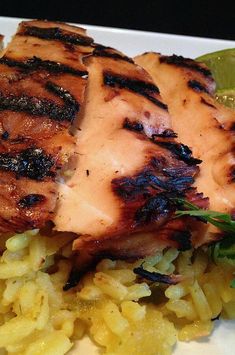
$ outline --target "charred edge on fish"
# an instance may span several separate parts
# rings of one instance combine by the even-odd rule
[[[157,94],[159,94],[159,90],[157,86],[151,83],[136,79],[129,78],[125,76],[118,75],[111,72],[104,72],[103,74],[103,78],[104,84],[113,87],[117,87],[121,89],[126,89],[133,92],[143,96],[150,101],[162,109],[167,110],[167,105],[163,103],[152,95]]]
[[[230,172],[231,182],[235,182],[235,168],[233,165],[230,170]]]
[[[155,196],[150,197],[144,204],[144,205],[137,209],[136,213],[134,218],[137,225],[149,224],[150,223],[156,221],[160,218],[164,216],[166,216],[173,212],[175,210],[174,206],[170,202],[168,194],[162,193],[160,193]]]
[[[191,235],[190,231],[177,231],[171,236],[171,240],[176,241],[178,245],[177,248],[178,250],[183,251],[190,250],[192,247]]]
[[[18,35],[31,36],[47,40],[56,40],[67,43],[77,45],[85,46],[89,46],[93,43],[93,39],[89,37],[67,31],[64,30],[58,27],[50,28],[43,28],[34,26],[30,26],[24,25],[22,29],[18,33]]]
[[[189,80],[187,84],[189,85],[187,86],[197,92],[202,92],[209,93],[206,87],[202,85],[199,81],[195,80]]]
[[[74,114],[79,111],[79,104],[70,92],[62,87],[50,81],[49,80],[46,84],[46,89],[47,89],[62,99],[67,107],[68,108],[70,108],[74,113]]]
[[[38,205],[46,200],[45,196],[40,194],[30,194],[25,196],[18,201],[18,206],[21,208],[29,208],[34,207]]]
[[[4,131],[1,135],[2,140],[8,140],[9,136],[9,132],[8,131]]]
[[[16,154],[10,153],[0,153],[0,170],[10,172],[14,172],[17,178],[21,177],[25,177],[29,178],[33,180],[41,180],[47,176],[54,177],[55,173],[50,170],[54,166],[54,161],[51,155],[46,155],[44,151],[40,148],[29,148],[19,152],[14,153]]]
[[[45,70],[51,73],[56,73],[54,74],[63,73],[70,74],[81,77],[86,78],[88,77],[88,72],[75,69],[71,67],[58,62],[47,60],[43,60],[35,56],[25,61],[19,61],[9,58],[6,57],[0,58],[0,64],[2,64],[6,65],[10,67],[15,67],[24,70],[32,71],[41,70]]]
[[[61,122],[62,121],[67,121],[72,122],[74,119],[76,114],[79,110],[79,104],[73,97],[69,92],[60,87],[55,84],[49,82],[46,84],[46,88],[61,98],[65,102],[65,106],[61,106],[48,99],[24,95],[16,96],[11,94],[7,96],[0,92],[0,110],[8,110],[16,112],[23,112],[28,113],[35,116],[47,116],[54,120]]]
[[[125,61],[130,63],[134,63],[134,61],[130,58],[126,56],[119,54],[120,53],[111,52],[104,48],[96,47],[96,48],[93,53],[94,56],[97,57],[103,57],[110,58],[116,60],[120,60]]]
[[[235,130],[235,122],[231,123],[229,130],[230,129],[233,133]]]
[[[137,121],[131,121],[127,118],[126,117],[123,124],[123,128],[133,131],[138,132],[142,132],[144,128],[142,123],[141,123]]]
[[[164,63],[171,64],[181,67],[182,67],[198,72],[202,74],[206,77],[210,76],[211,77],[212,75],[210,70],[201,66],[201,65],[193,60],[188,58],[184,58],[183,56],[171,55],[173,56],[160,56],[160,63]]]
[[[153,142],[158,145],[172,152],[172,154],[176,155],[179,159],[185,162],[186,164],[191,165],[196,165],[201,163],[202,161],[199,159],[192,157],[192,152],[189,148],[189,147],[183,144],[171,142],[159,141],[153,138]]]
[[[152,191],[155,190],[169,192],[181,192],[188,188],[195,180],[190,176],[184,176],[169,178],[164,177],[160,178],[155,175],[154,171],[148,170],[150,171],[145,171],[139,174],[135,177],[124,177],[112,180],[113,191],[114,190],[118,196],[127,201],[130,201],[141,195],[145,197],[152,195]]]
[[[214,108],[216,107],[212,104],[208,102],[207,102],[202,96],[200,100],[201,102],[202,103],[210,107]]]
[[[177,133],[176,133],[172,130],[171,129],[167,129],[163,131],[163,132],[155,134],[152,135],[152,138],[158,137],[167,138],[177,138]]]

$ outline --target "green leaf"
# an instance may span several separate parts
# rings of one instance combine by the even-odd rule
[[[229,234],[232,234],[235,238],[235,222],[231,217],[229,214],[219,212],[215,211],[201,209],[197,206],[182,198],[174,198],[173,201],[181,208],[186,208],[184,209],[180,209],[175,211],[176,218],[177,217],[186,216],[186,215],[199,218],[203,221],[207,223],[208,222],[223,231]]]
[[[210,254],[215,263],[221,264],[226,264],[235,267],[235,241],[234,236],[229,236],[225,238],[220,242],[218,242],[209,248]]]
[[[230,284],[231,289],[232,288],[235,288],[235,279],[233,279]]]

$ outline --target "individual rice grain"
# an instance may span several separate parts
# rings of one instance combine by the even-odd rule
[[[203,290],[206,297],[209,302],[210,307],[212,314],[212,318],[215,318],[221,313],[223,305],[222,306],[222,301],[220,297],[214,284],[208,282],[203,285]]]
[[[60,310],[55,314],[53,315],[52,319],[52,323],[53,327],[57,330],[62,330],[65,335],[69,337],[70,337],[73,335],[74,329],[74,324],[76,317],[77,319],[76,313],[71,311],[65,310]]]
[[[188,341],[197,339],[202,337],[206,337],[210,335],[213,329],[213,322],[209,321],[202,321],[198,320],[188,325],[186,325],[179,331],[178,338],[181,341]]]
[[[127,287],[125,286],[120,282],[111,276],[105,273],[101,272],[97,272],[95,275],[94,280],[94,284],[101,289],[104,294],[118,300],[123,300],[125,297],[128,291],[127,292]]]
[[[177,257],[179,255],[179,251],[176,249],[168,249],[164,254],[164,255],[160,261],[155,265],[156,269],[161,271],[163,274],[168,273],[173,273],[175,268],[172,263]]]
[[[31,334],[35,329],[36,325],[35,321],[29,318],[27,318],[23,316],[18,316],[11,319],[2,325],[0,327],[0,347],[7,347],[12,344],[19,342],[24,338]]]
[[[30,272],[31,270],[30,264],[29,260],[25,259],[27,260],[14,261],[7,263],[4,262],[0,264],[0,279],[5,280],[13,278],[20,277]]]
[[[21,250],[25,248],[29,245],[31,239],[31,235],[28,233],[23,233],[21,234],[15,235],[7,240],[6,243],[6,248],[11,252],[15,252]]]
[[[139,321],[140,321],[145,318],[146,312],[146,306],[144,305],[140,305],[139,303],[131,301],[125,301],[121,303],[121,308],[122,314],[125,318],[130,320],[134,322]]]
[[[124,318],[116,304],[110,301],[108,301],[103,308],[102,313],[105,322],[109,329],[115,334],[119,336],[121,336],[126,329],[128,328],[129,324],[126,318]]]
[[[177,299],[179,300],[171,300],[166,303],[166,307],[171,311],[175,313],[178,318],[182,318],[184,317],[189,320],[192,321],[197,319],[197,313],[193,304],[191,300]]]
[[[212,317],[212,312],[209,305],[208,301],[203,291],[199,285],[197,279],[193,284],[192,286],[189,286],[190,293],[196,310],[200,319],[200,320],[205,321],[210,320]]]
[[[235,300],[233,301],[231,301],[227,303],[224,303],[223,306],[225,317],[229,319],[235,319]]]
[[[44,336],[36,341],[30,344],[26,351],[25,351],[24,355],[56,355],[63,355],[67,353],[71,348],[72,344],[68,337],[61,331],[54,331],[54,332]]]
[[[35,309],[34,304],[37,297],[38,288],[36,283],[34,281],[30,280],[22,284],[20,288],[18,289],[17,296],[18,301],[20,310],[23,314],[32,318],[35,318],[36,314],[35,313]]]

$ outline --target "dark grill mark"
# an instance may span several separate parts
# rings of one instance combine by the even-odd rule
[[[157,94],[159,94],[159,90],[158,87],[151,83],[146,82],[139,80],[130,78],[109,72],[105,72],[103,73],[104,77],[103,80],[105,85],[107,85],[113,87],[117,87],[121,89],[126,89],[133,92],[143,96],[162,109],[167,110],[167,105],[163,103],[152,95]]]
[[[176,138],[177,136],[177,135],[174,131],[170,129],[168,129],[164,130],[162,133],[154,134],[152,136],[152,138],[158,137],[167,138]]]
[[[169,194],[161,193],[157,195],[149,198],[145,203],[145,204],[138,209],[137,210],[135,214],[135,221],[138,225],[141,224],[148,224],[157,220],[163,216],[167,216],[170,212],[174,210],[174,209],[169,199]]]
[[[235,167],[233,166],[230,171],[231,181],[231,182],[235,182]]]
[[[231,123],[230,129],[231,131],[235,131],[235,122]]]
[[[8,140],[9,136],[9,132],[8,131],[4,131],[1,136],[2,139],[4,140]]]
[[[34,97],[23,95],[19,96],[15,96],[11,94],[7,96],[0,92],[0,110],[8,110],[18,112],[25,112],[35,116],[47,116],[57,121],[67,121],[72,122],[74,119],[76,114],[79,110],[79,105],[69,92],[60,87],[55,84],[48,82],[45,87],[54,93],[64,100],[66,106],[61,106],[48,99]]]
[[[163,63],[172,64],[177,66],[182,67],[198,72],[202,74],[206,77],[211,76],[211,73],[209,69],[203,67],[198,63],[193,60],[188,58],[184,58],[183,56],[171,55],[173,56],[160,56],[160,62]]]
[[[67,291],[72,288],[76,286],[84,275],[85,274],[85,270],[79,271],[81,270],[73,269],[72,269],[69,275],[69,277],[67,281],[63,287],[63,291]]]
[[[200,100],[201,102],[202,103],[210,107],[214,108],[216,107],[212,104],[208,102],[207,102],[202,96]]]
[[[189,175],[194,175],[195,171],[195,167],[194,166],[190,167],[188,165],[187,169],[186,167],[164,167],[167,165],[163,166],[162,171],[164,175],[174,178],[181,177],[185,176],[186,174]]]
[[[135,199],[138,195],[148,194],[149,180],[146,176],[145,173],[141,173],[143,174],[140,174],[135,177],[125,177],[114,179],[112,181],[112,186],[117,195],[126,201]]]
[[[165,177],[161,176],[161,172],[156,171],[156,172],[150,170],[148,171],[144,171],[136,176],[134,177],[127,177],[117,178],[112,180],[112,185],[113,189],[117,195],[126,201],[132,201],[142,196],[146,198],[150,197],[153,193],[156,194],[153,190],[178,193],[182,192],[189,187],[194,181],[193,177],[189,176],[181,175],[182,176]],[[160,176],[161,177],[156,176],[157,172]]]
[[[19,136],[17,136],[17,137],[10,140],[10,144],[20,144],[24,143],[28,144],[28,145],[32,143],[32,139],[27,137]]]
[[[92,38],[75,33],[71,33],[58,27],[50,28],[42,28],[34,26],[24,26],[18,34],[19,35],[31,36],[47,40],[56,40],[67,43],[77,45],[86,46],[90,46],[93,42]]]
[[[133,131],[139,132],[143,131],[144,127],[143,127],[142,123],[141,123],[137,121],[131,121],[127,118],[126,118],[123,125],[123,128]]]
[[[26,177],[35,180],[41,180],[47,176],[54,176],[54,173],[50,171],[54,164],[54,160],[50,155],[46,155],[41,148],[29,148],[24,150],[19,153],[0,153],[0,170],[7,171],[15,173],[17,178],[22,177]]]
[[[110,58],[116,60],[120,60],[125,61],[130,63],[134,63],[134,61],[130,58],[126,56],[122,55],[121,54],[108,51],[103,48],[96,47],[95,51],[93,53],[94,56],[97,57],[103,57]]]
[[[168,142],[160,141],[153,139],[153,142],[158,145],[164,148],[169,150],[181,160],[188,164],[189,165],[196,165],[201,163],[202,161],[199,159],[192,157],[192,152],[189,148],[189,147],[183,144],[176,143],[172,142]]]
[[[181,280],[177,279],[177,275],[171,275],[161,274],[157,272],[150,272],[146,270],[141,266],[141,267],[134,268],[133,271],[136,274],[147,280],[151,281],[152,282],[157,282],[166,284],[171,285],[175,285]]]
[[[86,71],[81,71],[60,63],[48,60],[42,60],[35,56],[34,57],[29,59],[25,61],[17,61],[6,57],[0,58],[0,64],[2,64],[6,65],[10,67],[15,67],[19,68],[23,70],[33,71],[41,69],[49,72],[58,74],[59,73],[63,73],[75,75],[81,77],[87,78],[88,76],[88,72]]]
[[[46,84],[46,88],[53,93],[59,97],[64,101],[67,108],[68,109],[70,109],[73,113],[74,111],[74,116],[79,110],[79,105],[75,98],[71,95],[69,91],[68,91],[62,87],[50,81],[49,80]]]
[[[189,80],[187,84],[189,85],[187,86],[197,92],[202,92],[209,93],[206,87],[202,85],[199,81],[195,80]]]
[[[103,50],[109,50],[109,49],[113,50],[113,48],[109,46],[106,46],[102,44],[98,43],[93,43],[92,45],[93,49],[94,47],[96,51]]]
[[[19,200],[18,205],[21,208],[29,208],[34,207],[42,202],[44,202],[46,199],[44,195],[38,194],[29,194]]]
[[[190,250],[192,247],[191,237],[191,233],[188,231],[178,231],[173,234],[173,236],[171,236],[171,240],[176,241],[178,245],[178,250],[183,251]]]
[[[151,83],[146,82],[139,80],[126,77],[108,72],[104,72],[104,82],[106,85],[113,86],[117,85],[118,86],[122,88],[127,88],[131,90],[136,92],[145,93],[150,95],[155,93],[159,94],[159,90],[158,87]]]

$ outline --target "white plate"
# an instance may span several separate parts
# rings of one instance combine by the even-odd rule
[[[88,29],[88,34],[95,38],[96,42],[111,46],[120,50],[131,56],[148,51],[156,51],[165,54],[177,54],[193,58],[206,53],[227,48],[235,48],[235,41],[230,41],[181,36],[121,29],[84,25],[80,25]],[[231,355],[235,353],[235,321],[226,321],[218,322],[211,337],[197,342],[183,343],[178,343],[174,351],[174,355],[201,355],[205,354],[222,355]],[[5,35],[5,43],[15,31],[18,23],[22,19],[17,19],[0,17],[0,33]],[[83,341],[78,343],[76,349],[73,353],[81,355],[87,354],[91,355],[98,354],[97,350],[94,345],[90,343],[87,338]]]

